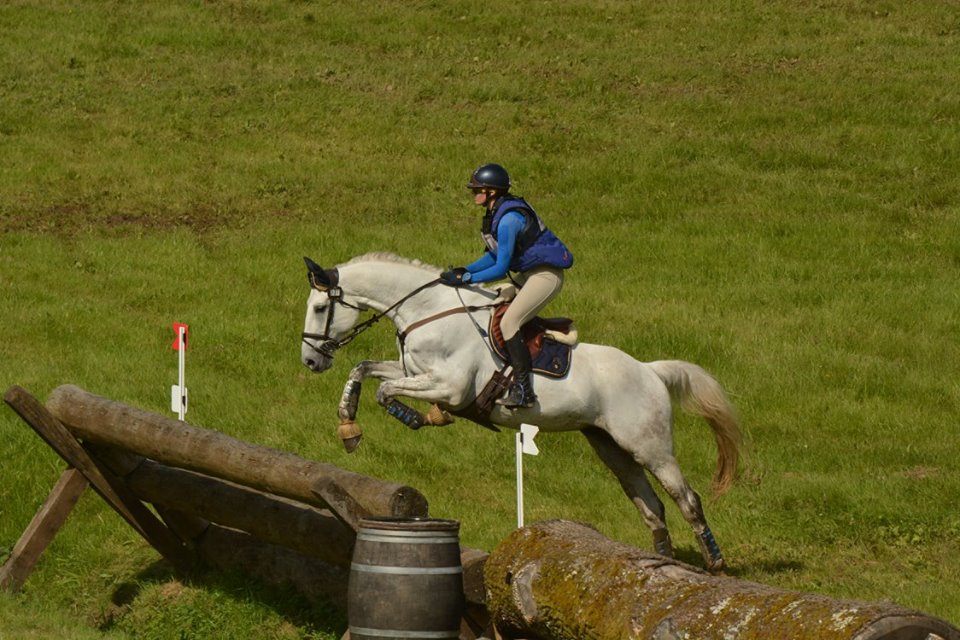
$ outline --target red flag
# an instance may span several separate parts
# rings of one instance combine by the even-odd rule
[[[176,336],[172,344],[173,350],[178,351],[180,350],[180,330],[182,327],[184,331],[183,342],[184,350],[187,350],[187,341],[189,329],[187,324],[179,323],[173,323],[173,330]]]

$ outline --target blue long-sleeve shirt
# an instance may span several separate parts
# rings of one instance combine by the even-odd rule
[[[464,277],[464,282],[473,282],[482,283],[502,279],[507,275],[516,244],[517,239],[525,224],[525,217],[517,211],[510,211],[501,218],[497,231],[497,251],[495,255],[488,250],[476,261],[466,266],[467,272]]]

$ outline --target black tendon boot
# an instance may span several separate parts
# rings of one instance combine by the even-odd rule
[[[506,346],[511,365],[514,371],[514,381],[506,396],[495,401],[508,408],[528,408],[534,406],[537,399],[533,391],[530,354],[520,333],[519,332],[506,342]]]

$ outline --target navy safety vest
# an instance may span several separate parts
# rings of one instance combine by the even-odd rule
[[[481,235],[489,251],[495,256],[497,255],[497,233],[500,222],[505,214],[511,211],[516,211],[524,216],[525,224],[517,239],[513,255],[508,269],[515,272],[524,272],[539,266],[548,266],[563,269],[571,267],[573,263],[573,255],[569,250],[543,222],[531,206],[521,198],[513,196],[506,196],[497,202],[493,211],[484,216],[481,231]]]

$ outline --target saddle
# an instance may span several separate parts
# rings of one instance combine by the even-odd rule
[[[567,318],[545,318],[536,317],[521,327],[521,334],[530,351],[533,371],[557,378],[562,378],[568,373],[572,359],[571,349],[577,342],[577,333],[572,320]],[[501,370],[497,370],[471,404],[457,410],[448,409],[452,414],[465,418],[494,431],[500,431],[489,419],[494,406],[495,400],[506,392],[512,382],[513,375],[506,376]],[[503,315],[509,307],[509,303],[502,303],[495,308],[489,323],[488,332],[490,346],[501,359],[509,361],[500,324]]]
[[[546,318],[536,317],[521,327],[520,331],[530,353],[533,371],[553,377],[563,377],[568,373],[571,360],[571,348],[576,342],[576,333],[572,319],[562,317]],[[509,360],[500,324],[503,316],[511,304],[505,303],[498,306],[491,316],[488,333],[491,346],[500,358]]]

